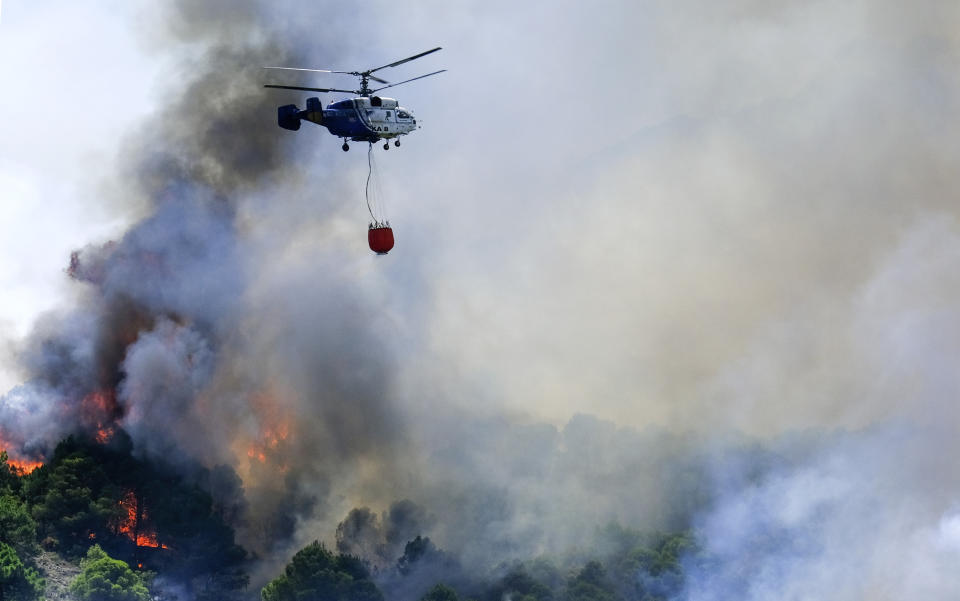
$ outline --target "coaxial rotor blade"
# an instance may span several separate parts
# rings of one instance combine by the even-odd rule
[[[319,69],[296,68],[284,67],[262,67],[266,69],[285,70],[302,71],[311,72],[334,73],[346,73],[341,71],[334,71]]]
[[[338,73],[349,74],[362,77],[366,77],[369,79],[382,83],[389,83],[389,82],[379,78],[375,76],[373,76],[368,73],[353,72],[339,71],[331,71],[331,73]]]
[[[365,72],[368,75],[374,72],[384,68],[390,67],[394,67],[416,59],[440,50],[442,49],[442,47],[438,47],[418,54],[392,63],[379,67],[371,69]],[[399,85],[398,83],[393,85]]]
[[[288,70],[306,72],[331,73],[336,74],[348,74],[358,76],[362,76],[362,73],[355,71],[348,72],[348,71],[327,70],[321,69],[298,68],[282,67],[262,67],[266,69],[283,70]],[[389,82],[380,78],[367,74],[368,78],[377,82],[387,84]]]
[[[423,75],[410,79],[392,84],[376,89],[371,91],[371,93],[380,91],[381,90],[396,86],[413,81],[434,75],[447,71],[445,69]]]
[[[279,85],[265,84],[264,87],[267,88],[283,89],[307,91],[326,92],[340,92],[352,94],[359,94],[359,92],[357,91],[338,89],[291,86]]]

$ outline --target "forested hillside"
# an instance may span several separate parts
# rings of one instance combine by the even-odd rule
[[[208,491],[211,474],[199,468],[191,479],[133,457],[128,439],[121,433],[107,444],[67,437],[44,465],[23,467],[8,461],[6,453],[0,454],[0,600],[147,601],[152,598],[177,599],[257,599],[265,601],[397,601],[473,599],[477,601],[651,601],[667,599],[681,590],[684,558],[695,557],[695,543],[689,534],[643,534],[612,523],[596,531],[596,539],[561,557],[504,558],[502,563],[483,574],[464,569],[456,556],[441,549],[428,537],[417,535],[406,543],[402,555],[385,562],[382,557],[366,557],[348,553],[347,523],[341,524],[334,550],[317,541],[298,551],[282,572],[264,586],[251,586],[248,574],[259,560],[234,542],[234,528],[243,491],[239,488],[215,498]]]

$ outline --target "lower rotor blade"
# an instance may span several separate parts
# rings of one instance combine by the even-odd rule
[[[305,91],[328,92],[340,92],[352,94],[358,94],[359,92],[355,91],[338,89],[320,88],[292,86],[265,84],[264,87],[267,88],[284,89]]]

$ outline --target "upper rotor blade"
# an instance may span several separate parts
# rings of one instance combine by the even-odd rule
[[[396,86],[416,80],[420,79],[440,73],[444,72],[447,70],[445,69],[423,75],[410,79],[381,87],[371,91],[371,93],[376,92],[388,88]]]
[[[344,72],[319,69],[296,68],[284,67],[262,67],[266,69],[287,70],[302,71],[311,72],[334,73],[344,73]]]
[[[350,90],[323,88],[278,85],[266,84],[263,87],[268,88],[308,91],[325,92],[340,92],[352,94],[358,94],[359,92]]]
[[[365,74],[355,71],[348,72],[346,71],[329,71],[332,73],[348,74],[362,77]],[[383,83],[390,83],[386,81],[374,76],[368,74],[367,72],[366,76],[370,79]]]
[[[399,65],[416,59],[440,50],[443,48],[441,46],[436,48],[432,49],[407,58],[376,68],[368,70],[366,73],[369,74],[384,68],[390,67],[394,67]]]

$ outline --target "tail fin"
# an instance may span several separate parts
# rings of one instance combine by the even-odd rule
[[[319,125],[323,125],[323,112],[322,105],[319,98],[315,97],[306,98],[306,108],[301,117]]]

